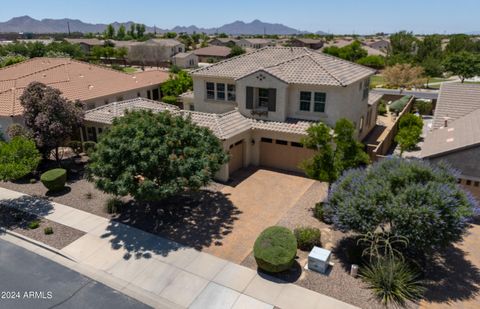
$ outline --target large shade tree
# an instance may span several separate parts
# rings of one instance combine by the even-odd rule
[[[58,148],[65,144],[65,142],[73,136],[83,122],[83,104],[79,101],[71,101],[66,99],[59,90],[45,85],[39,82],[31,82],[24,91],[20,99],[21,104],[24,110],[25,125],[30,129],[37,146],[45,156],[49,156],[53,149],[55,158],[59,162],[60,157]]]
[[[408,160],[396,158],[382,160],[365,169],[353,169],[347,172],[333,185],[325,207],[325,212],[339,229],[363,234],[381,231],[398,236],[407,237],[410,250],[418,253],[445,247],[454,242],[461,240],[469,225],[468,220],[479,207],[471,195],[462,190],[457,183],[458,174],[445,164],[434,165],[422,160]]]
[[[16,136],[8,142],[4,142],[0,141],[0,180],[5,181],[19,179],[34,171],[37,167],[41,159],[41,156],[35,145],[34,141],[21,136]]]
[[[213,135],[209,129],[196,126],[190,119],[179,116],[174,116],[167,112],[157,114],[145,111],[127,113],[124,117],[115,119],[111,128],[103,134],[92,155],[88,169],[89,177],[95,184],[97,188],[105,192],[119,196],[130,195],[139,200],[153,201],[165,198],[186,190],[197,189],[209,183],[222,164],[227,163],[228,157],[224,151],[219,140]]]

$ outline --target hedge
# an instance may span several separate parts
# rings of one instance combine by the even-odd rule
[[[40,179],[44,186],[49,190],[55,192],[53,191],[58,191],[62,190],[65,186],[66,181],[67,179],[67,173],[65,169],[57,168],[48,171],[42,174]]]
[[[259,268],[267,272],[274,273],[281,272],[289,269],[292,265],[296,256],[297,242],[295,237],[291,231],[285,227],[273,226],[264,230],[259,236],[255,242],[254,247],[254,256]]]

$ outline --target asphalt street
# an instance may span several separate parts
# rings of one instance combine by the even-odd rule
[[[102,284],[86,277],[70,269],[64,267],[52,261],[8,242],[0,239],[0,308],[33,308],[37,309],[46,308],[113,308],[117,309],[130,308],[149,308],[148,306]]]

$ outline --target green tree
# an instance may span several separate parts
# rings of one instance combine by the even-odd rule
[[[480,57],[479,55],[464,51],[463,51],[449,55],[445,60],[444,64],[446,71],[450,72],[455,75],[458,75],[462,83],[463,83],[465,79],[471,78],[477,75],[480,75]]]
[[[83,104],[79,101],[72,102],[61,96],[61,92],[57,89],[50,87],[38,82],[32,82],[26,88],[20,98],[21,104],[24,110],[25,126],[30,129],[32,133],[37,146],[47,158],[53,149],[55,158],[58,163],[60,159],[58,147],[63,146],[83,123]]]
[[[16,180],[21,178],[34,171],[37,167],[41,159],[41,156],[35,145],[34,141],[21,136],[16,136],[9,142],[0,142],[0,180],[5,181]]]
[[[170,74],[169,79],[162,84],[161,88],[163,95],[168,96],[172,96],[176,97],[185,92],[189,90],[192,90],[193,86],[193,82],[191,76],[185,71],[181,70],[176,74]]]
[[[478,207],[477,202],[466,193],[457,183],[458,173],[454,171],[445,165],[433,165],[425,161],[417,160],[407,160],[399,158],[391,158],[379,161],[366,169],[353,169],[348,171],[333,185],[327,201],[324,206],[325,212],[339,229],[363,234],[372,233],[379,231],[406,238],[409,244],[407,249],[418,254],[428,253],[461,240],[463,235],[467,232],[469,225],[468,219],[472,217]]]
[[[399,143],[401,157],[406,150],[414,150],[420,139],[423,127],[423,122],[421,118],[411,113],[403,115],[399,122],[399,130],[395,138],[395,142]]]
[[[362,48],[361,43],[357,40],[352,43],[343,47],[339,47],[335,46],[327,47],[323,50],[324,53],[344,59],[350,61],[355,62],[362,58],[366,57],[368,54],[366,50]]]
[[[416,54],[416,60],[419,64],[423,63],[426,59],[430,58],[431,59],[435,59],[439,62],[441,62],[443,54],[442,47],[442,40],[441,36],[437,35],[426,35],[423,40],[419,40],[417,43],[418,46]]]
[[[235,45],[234,46],[230,48],[232,49],[231,50],[230,57],[233,57],[241,55],[245,53],[246,53],[245,49],[242,48],[242,47]]]
[[[370,67],[377,70],[382,69],[385,67],[385,57],[378,55],[370,55],[359,59],[357,62],[359,64]]]
[[[175,32],[167,32],[164,34],[164,38],[173,39],[175,39],[177,37],[177,33]]]
[[[446,51],[448,54],[464,52],[469,52],[473,51],[474,45],[473,41],[472,41],[471,37],[465,34],[456,34],[449,37],[449,41],[446,47]]]
[[[348,119],[339,119],[333,130],[324,123],[320,123],[310,126],[307,130],[307,136],[301,141],[306,147],[315,151],[315,156],[301,163],[301,167],[309,177],[318,180],[327,182],[331,184],[339,177],[344,170],[360,166],[369,163],[369,156],[364,152],[362,144],[356,141],[354,125]]]
[[[146,30],[146,28],[144,24],[136,24],[135,29],[136,27],[136,38],[138,39],[142,39],[144,37]]]
[[[398,63],[408,63],[412,62],[414,55],[415,49],[417,45],[417,40],[412,32],[401,31],[396,33],[395,33],[390,36],[390,49],[388,52],[388,63],[391,65]]]
[[[126,36],[126,30],[125,25],[121,24],[117,32],[117,39],[120,40],[124,40]]]
[[[154,114],[148,111],[136,111],[127,114],[123,117],[115,119],[111,128],[103,134],[95,150],[92,154],[88,170],[89,177],[95,184],[97,188],[107,193],[122,196],[132,195],[137,200],[155,201],[188,190],[197,189],[209,183],[221,166],[228,161],[228,156],[223,150],[219,140],[213,135],[209,129],[199,127],[181,116],[174,116],[167,112]]]
[[[115,29],[112,24],[109,24],[106,29],[104,35],[104,37],[108,39],[111,39],[115,38]]]
[[[131,23],[130,26],[130,30],[129,28],[128,34],[132,39],[136,39],[136,34],[135,29],[136,31],[136,27],[135,23]]]

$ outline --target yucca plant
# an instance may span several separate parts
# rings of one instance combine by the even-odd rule
[[[384,306],[404,307],[407,301],[411,301],[415,302],[419,300],[425,291],[422,282],[419,278],[419,274],[413,270],[404,260],[393,258],[386,258],[384,259],[378,259],[360,270],[360,276],[367,285],[372,291],[376,299],[380,301]]]
[[[396,248],[402,247],[405,248],[408,246],[408,240],[405,236],[393,235],[387,232],[377,233],[378,232],[369,232],[362,235],[360,239],[357,241],[357,245],[364,244],[366,247],[362,253],[362,256],[368,256],[370,263],[374,260],[386,258],[391,259],[397,259],[404,260],[402,252]]]

